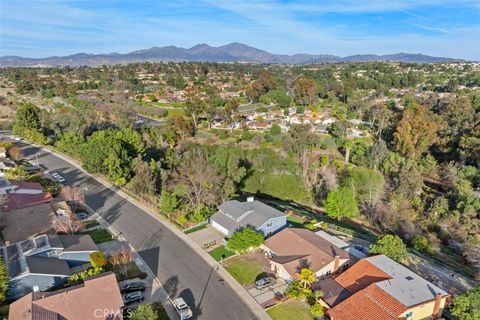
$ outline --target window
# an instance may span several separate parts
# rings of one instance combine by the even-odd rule
[[[405,313],[405,318],[409,318],[413,316],[413,311],[408,312],[406,315]]]
[[[326,272],[326,276],[330,276],[331,275],[331,271],[330,270]]]
[[[270,227],[274,224],[272,222],[268,222],[270,223],[267,223],[266,227]]]

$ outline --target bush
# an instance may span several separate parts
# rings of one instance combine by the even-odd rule
[[[369,250],[371,254],[383,254],[395,260],[399,261],[404,260],[407,256],[407,249],[405,244],[399,236],[395,235],[382,235],[374,244],[370,245],[370,250]]]
[[[250,228],[245,228],[241,230],[234,233],[230,238],[227,243],[227,249],[239,253],[243,253],[251,249],[259,247],[263,243],[264,239],[263,234],[260,233]]]
[[[69,285],[70,284],[75,284],[88,278],[95,275],[99,274],[103,272],[103,268],[98,267],[94,267],[84,271],[74,274],[68,278]]]
[[[244,131],[242,134],[241,139],[245,141],[249,141],[251,140],[253,136],[252,133],[251,133],[248,131]]]
[[[324,314],[323,306],[319,304],[313,304],[315,305],[311,306],[310,311],[315,318],[318,318],[323,316]]]
[[[94,268],[97,267],[103,268],[104,267],[107,265],[108,261],[104,255],[104,253],[102,252],[94,252],[90,254],[89,259],[91,264]]]
[[[418,235],[413,238],[412,243],[413,248],[417,251],[427,253],[432,255],[433,251],[432,245],[428,238],[422,235]]]

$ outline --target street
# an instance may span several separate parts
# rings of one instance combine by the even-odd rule
[[[112,225],[136,249],[143,259],[158,278],[169,295],[173,299],[179,296],[183,298],[191,308],[193,312],[193,319],[232,319],[247,320],[256,318],[254,314],[227,283],[219,276],[218,272],[209,266],[204,259],[174,233],[164,226],[162,222],[156,219],[143,210],[122,197],[110,189],[65,161],[36,147],[23,142],[17,142],[17,145],[23,149],[25,156],[31,158],[39,151],[39,165],[45,170],[59,172],[66,180],[66,184],[79,186],[85,189],[86,203]]]

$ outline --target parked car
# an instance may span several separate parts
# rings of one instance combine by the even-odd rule
[[[183,299],[184,298],[179,297],[173,301],[173,304],[176,310],[180,317],[180,320],[183,320],[191,318],[193,314],[190,308]]]
[[[78,219],[83,220],[87,219],[89,215],[87,214],[89,213],[83,212],[79,212],[75,214]]]
[[[136,291],[144,291],[145,289],[145,285],[144,283],[139,281],[134,281],[136,282],[132,282],[124,284],[120,287],[120,291],[123,293],[131,292]]]
[[[272,285],[276,283],[276,279],[272,277],[266,277],[268,278],[263,278],[256,281],[255,284],[255,288],[259,290],[263,290],[263,289]]]
[[[141,291],[136,291],[125,294],[123,297],[123,301],[125,305],[131,304],[136,302],[140,302],[144,300],[145,297]]]
[[[61,183],[64,183],[66,181],[65,178],[58,173],[56,172],[55,172],[51,174],[54,179]]]

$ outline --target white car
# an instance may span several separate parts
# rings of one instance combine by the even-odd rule
[[[181,320],[183,320],[191,318],[193,314],[190,308],[183,299],[184,298],[179,297],[173,301],[173,304],[176,310],[179,315]]]
[[[59,173],[55,172],[51,174],[54,179],[61,183],[64,183],[66,181],[64,177],[62,177]]]

